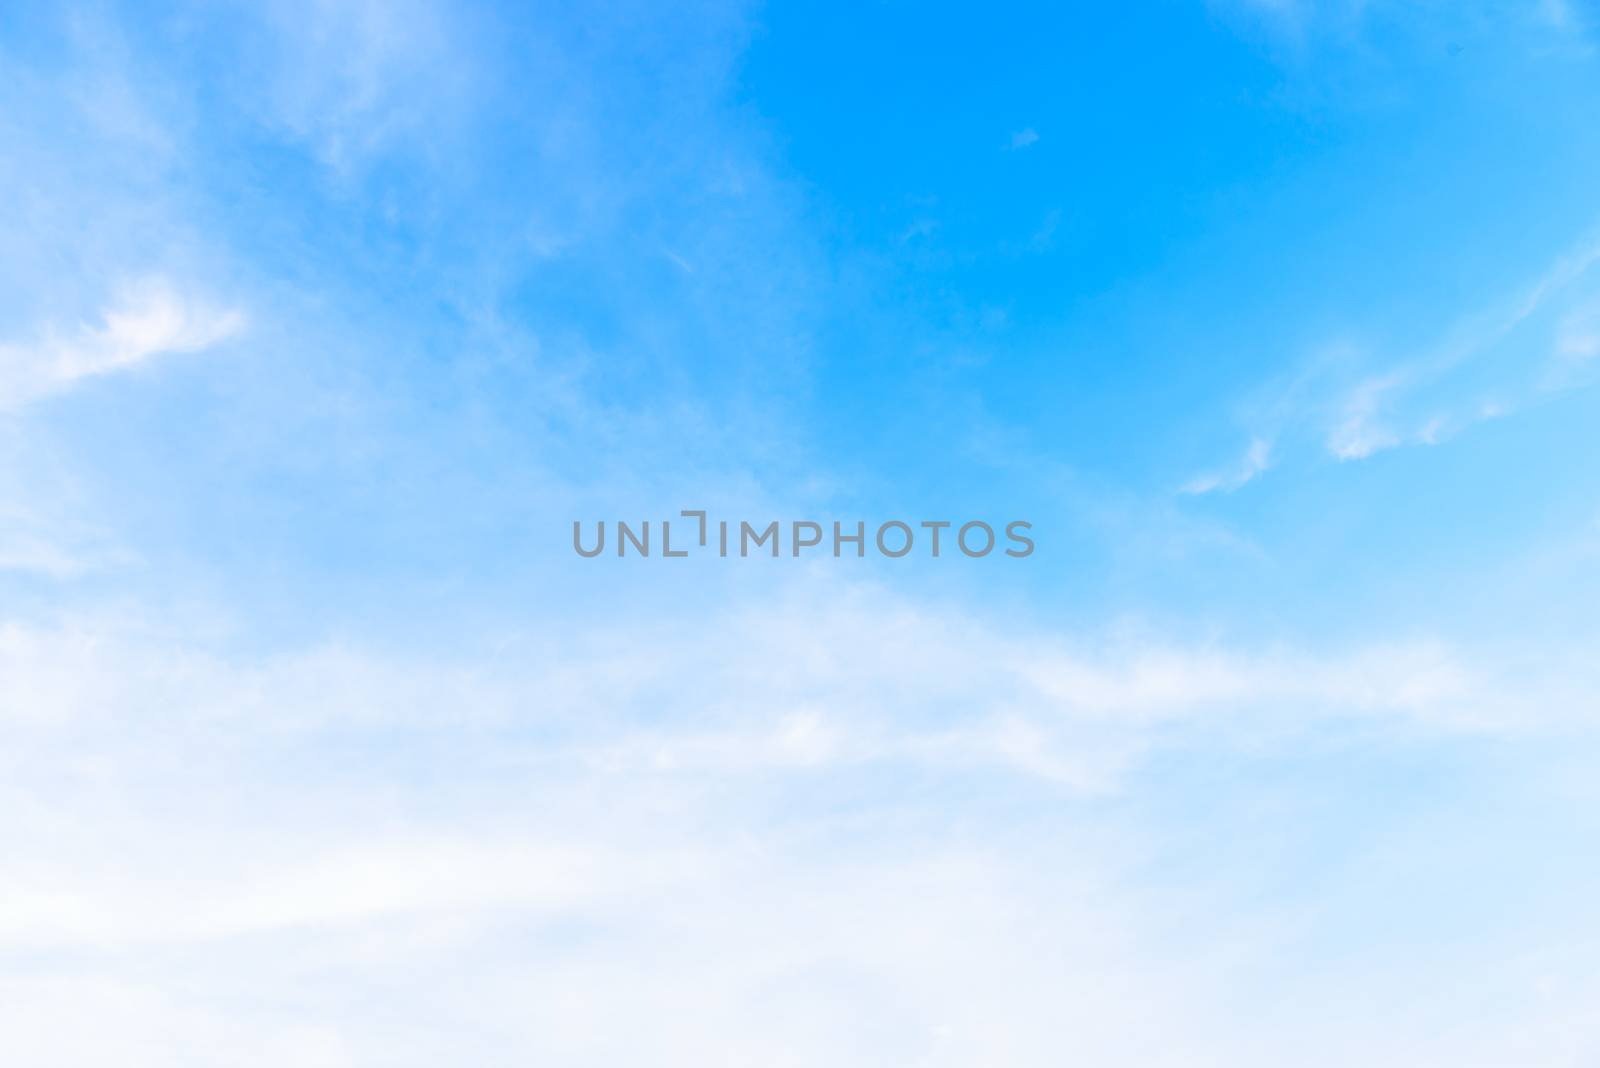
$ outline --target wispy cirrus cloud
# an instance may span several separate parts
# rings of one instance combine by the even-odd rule
[[[16,408],[42,398],[69,391],[89,379],[129,371],[163,356],[202,352],[242,332],[246,321],[241,310],[220,306],[186,294],[165,279],[151,278],[129,286],[94,321],[69,328],[47,327],[33,341],[0,346],[0,408]]]
[[[1272,457],[1272,444],[1267,438],[1256,438],[1251,441],[1244,454],[1236,464],[1229,468],[1196,476],[1182,487],[1182,492],[1191,495],[1198,495],[1216,492],[1233,492],[1257,478],[1270,468]]]
[[[1434,352],[1395,364],[1350,386],[1332,405],[1333,421],[1325,440],[1327,451],[1338,460],[1358,460],[1401,445],[1433,445],[1483,420],[1504,417],[1553,384],[1547,373],[1561,359],[1571,335],[1560,327],[1561,312],[1590,300],[1596,290],[1591,271],[1600,260],[1600,239],[1589,238],[1558,259],[1529,286],[1487,313],[1467,318]],[[1488,378],[1490,384],[1466,386],[1459,380],[1461,371],[1469,368]]]
[[[1456,324],[1432,350],[1373,369],[1372,347],[1345,343],[1331,345],[1292,374],[1260,390],[1242,418],[1253,435],[1243,455],[1231,465],[1196,475],[1181,487],[1188,494],[1234,490],[1265,473],[1275,455],[1309,445],[1338,462],[1360,461],[1397,447],[1439,445],[1484,421],[1511,416],[1542,395],[1589,384],[1592,378],[1580,372],[1593,347],[1593,301],[1600,288],[1593,275],[1600,258],[1600,240],[1589,239],[1555,261],[1529,285]]]

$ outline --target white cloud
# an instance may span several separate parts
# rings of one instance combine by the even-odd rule
[[[0,625],[0,727],[43,739],[135,721],[170,732],[225,730],[263,744],[289,744],[328,732],[468,732],[494,741],[498,760],[516,763],[570,760],[599,770],[744,774],[876,764],[1034,771],[1078,760],[1075,772],[1051,777],[1097,790],[1112,785],[1131,757],[1158,743],[1161,725],[1196,720],[1218,731],[1250,730],[1266,717],[1308,726],[1332,720],[1385,718],[1453,730],[1536,729],[1552,715],[1531,695],[1439,641],[1380,642],[1334,655],[1144,640],[1088,643],[902,600],[880,591],[828,583],[718,610],[688,632],[666,621],[499,636],[494,665],[442,660],[418,664],[339,644],[252,658],[222,655],[194,638],[107,619]],[[514,738],[538,724],[538,744],[522,746]]]
[[[110,865],[89,885],[80,882],[82,871],[37,867],[0,893],[0,944],[11,948],[80,946],[106,949],[133,944],[206,941],[296,929],[358,926],[405,914],[513,907],[558,913],[581,903],[592,908],[629,886],[645,889],[646,856],[608,857],[600,850],[565,843],[540,847],[524,838],[479,841],[411,834],[386,842],[343,842],[308,850],[257,842],[277,854],[250,859],[239,851],[211,845],[216,863],[159,877]]]
[[[1565,317],[1558,328],[1556,340],[1556,353],[1559,361],[1567,368],[1585,363],[1600,355],[1600,303],[1590,303]]]
[[[1401,438],[1381,423],[1380,414],[1383,398],[1398,384],[1392,375],[1365,381],[1350,391],[1343,400],[1336,423],[1329,432],[1326,441],[1327,450],[1340,461],[1362,459],[1401,443]]]
[[[1233,492],[1252,481],[1270,468],[1272,460],[1272,442],[1265,438],[1257,437],[1252,440],[1240,460],[1231,470],[1209,473],[1197,476],[1183,486],[1181,492],[1192,495],[1201,495],[1213,492]]]
[[[99,321],[66,331],[48,330],[33,344],[0,346],[0,408],[12,408],[71,389],[84,380],[127,370],[163,355],[197,352],[211,347],[238,333],[244,327],[244,316],[237,310],[216,307],[199,298],[185,294],[163,279],[148,279],[130,287],[101,314]]]
[[[674,619],[484,640],[468,662],[330,647],[278,654],[222,653],[195,627],[158,630],[154,614],[7,624],[0,636],[0,1028],[28,1064],[435,1064],[452,1054],[481,1063],[1058,1064],[1064,1028],[1077,1051],[1104,1065],[1278,1064],[1326,1025],[1311,1064],[1538,1063],[1552,1040],[1529,1029],[1558,1026],[1586,990],[1560,958],[1452,969],[1427,984],[1445,1015],[1543,976],[1548,1001],[1489,1019],[1469,1043],[1414,1004],[1406,1013],[1366,1011],[1414,990],[1420,971],[1403,942],[1382,959],[1330,964],[1310,942],[1338,934],[1342,920],[1403,928],[1412,875],[1439,858],[1432,834],[1368,845],[1351,863],[1369,881],[1393,848],[1382,913],[1354,915],[1330,869],[1307,902],[1276,903],[1187,812],[1163,840],[1138,815],[1148,798],[1098,799],[1167,738],[1262,733],[1238,746],[1216,745],[1223,777],[1273,733],[1349,718],[1448,730],[1537,728],[1506,716],[1474,721],[1522,689],[1440,644],[1395,643],[1340,655],[1131,640],[1088,644],[862,589],[837,586]],[[1274,843],[1254,802],[1239,827],[1247,872]],[[1322,1023],[1329,998],[1385,1023],[1358,1030]],[[1276,1027],[1236,1027],[1238,1001],[1263,999]],[[1288,812],[1291,838],[1317,833]]]
[[[1582,332],[1565,333],[1560,340],[1557,351],[1561,356],[1578,361],[1587,361],[1600,354],[1600,333]]]
[[[1039,136],[1035,130],[1030,127],[1014,132],[1011,136],[1009,146],[1013,151],[1029,147],[1039,140]]]
[[[1481,422],[1523,411],[1543,393],[1590,384],[1590,378],[1575,372],[1594,350],[1592,269],[1600,262],[1600,240],[1586,239],[1548,266],[1525,288],[1456,324],[1437,345],[1417,356],[1383,363],[1364,347],[1343,343],[1324,346],[1291,375],[1260,390],[1246,417],[1253,440],[1243,459],[1231,467],[1206,472],[1186,482],[1181,491],[1192,494],[1234,490],[1266,472],[1273,454],[1314,440],[1324,453],[1341,462],[1363,460],[1392,448],[1440,444]]]
[[[0,415],[71,391],[92,379],[129,373],[163,357],[204,351],[238,334],[246,324],[241,311],[216,305],[159,277],[151,277],[125,287],[95,320],[72,327],[46,327],[27,343],[0,344]],[[85,515],[86,505],[71,489],[74,479],[58,458],[35,445],[24,424],[5,426],[5,456],[0,461],[0,571],[26,572],[66,580],[134,556]]]

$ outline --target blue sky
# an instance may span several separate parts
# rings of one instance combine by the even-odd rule
[[[1596,896],[1600,360],[1600,9],[1577,0],[1471,5],[1281,0],[1110,6],[483,4],[272,1],[261,4],[15,4],[0,20],[0,899],[0,1046],[31,1065],[640,1064],[1585,1065],[1599,1056]],[[1038,549],[1029,559],[581,560],[569,548],[573,520],[668,518],[689,507],[734,519],[1032,521]]]

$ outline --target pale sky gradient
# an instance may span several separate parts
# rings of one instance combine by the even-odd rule
[[[344,2],[23,4],[0,16],[0,961],[0,1062],[31,1066],[844,1065],[1588,1066],[1600,1061],[1600,389],[1600,10],[1591,3],[1245,2],[1011,6]],[[570,550],[572,520],[673,518],[686,507],[749,520],[1030,519],[1038,549],[1030,558],[581,560]]]

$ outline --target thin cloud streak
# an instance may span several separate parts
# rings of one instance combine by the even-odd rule
[[[163,279],[147,279],[131,286],[100,315],[98,322],[67,330],[46,329],[33,344],[0,346],[0,409],[17,408],[43,398],[70,391],[88,379],[129,371],[159,357],[202,352],[242,333],[247,319],[240,310],[219,307],[187,295]]]

